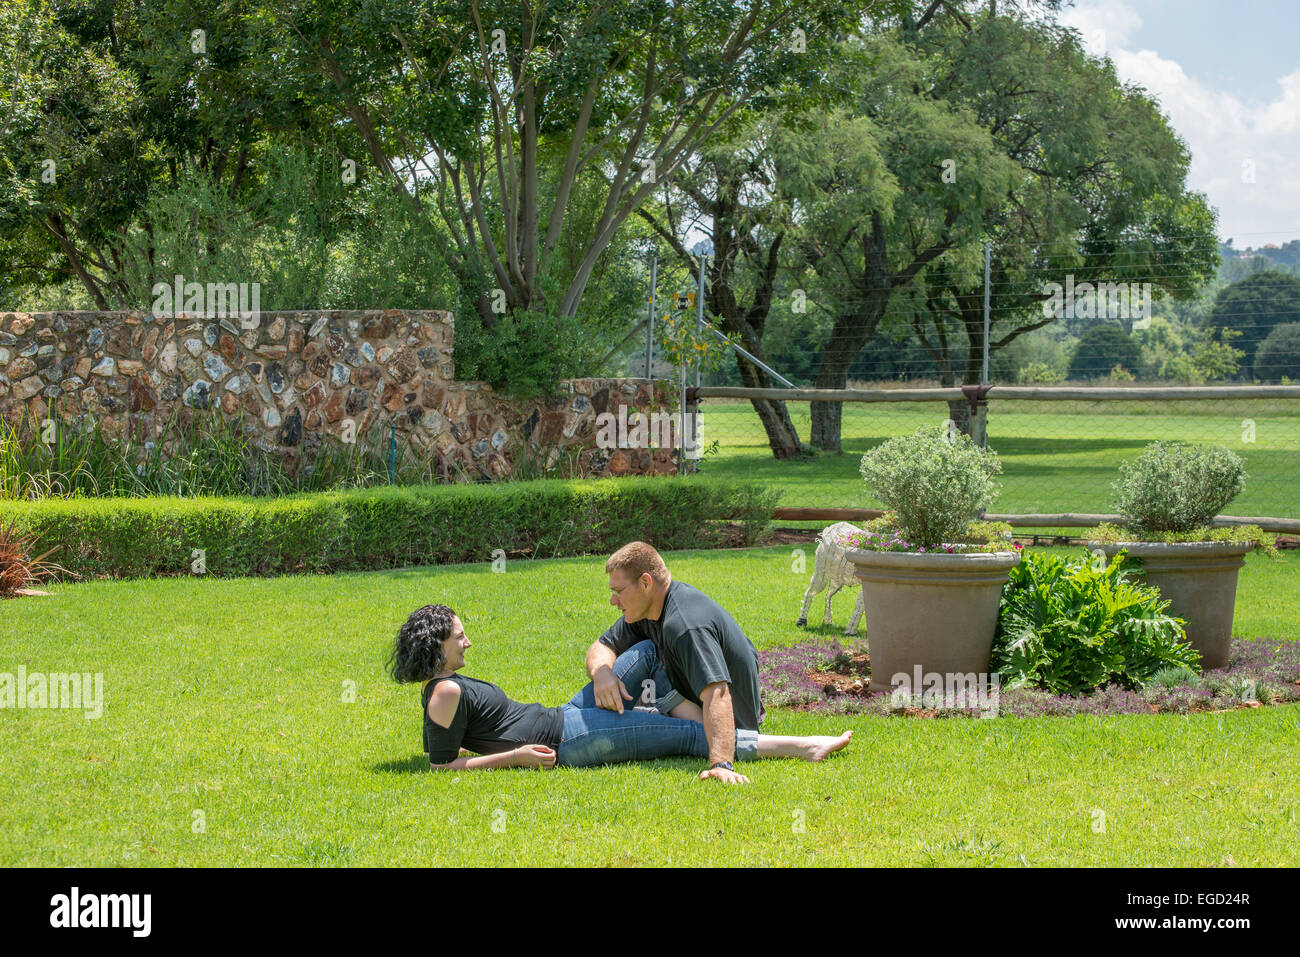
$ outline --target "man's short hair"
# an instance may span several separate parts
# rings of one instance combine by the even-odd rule
[[[655,548],[645,542],[635,541],[620,547],[607,561],[605,568],[607,574],[615,570],[623,571],[633,582],[640,579],[641,575],[648,572],[656,583],[665,584],[670,580],[667,566]]]

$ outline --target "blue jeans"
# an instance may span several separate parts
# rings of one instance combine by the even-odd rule
[[[624,702],[625,710],[637,706],[653,707],[666,717],[685,698],[673,688],[659,659],[655,643],[645,640],[633,645],[617,657],[612,667],[613,675],[623,683],[635,700]],[[567,703],[575,708],[584,709],[599,708],[595,700],[593,684],[589,682]]]
[[[666,713],[684,698],[668,682],[652,641],[643,641],[631,647],[617,658],[612,670],[633,695],[643,692],[634,702],[626,702],[623,714],[598,707],[595,703],[593,686],[589,683],[563,706],[563,738],[557,750],[556,766],[587,766],[681,755],[709,757],[709,747],[703,725],[694,721],[669,717]],[[735,756],[740,760],[757,760],[758,731],[736,729]],[[634,705],[652,703],[661,713],[657,714],[630,710]]]

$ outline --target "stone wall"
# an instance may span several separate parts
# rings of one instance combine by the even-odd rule
[[[30,437],[34,424],[52,415],[84,427],[95,420],[105,435],[152,443],[165,433],[170,418],[185,425],[197,409],[220,409],[233,424],[242,412],[243,430],[260,449],[281,455],[291,471],[309,463],[325,436],[387,445],[391,425],[421,460],[432,460],[441,479],[508,477],[524,454],[553,463],[577,449],[582,467],[594,475],[675,473],[671,449],[597,449],[597,416],[606,411],[670,411],[673,396],[669,382],[638,379],[579,379],[562,382],[562,397],[551,403],[504,398],[485,383],[454,381],[452,314],[444,311],[385,310],[264,312],[252,318],[157,317],[139,312],[0,313],[0,416]]]

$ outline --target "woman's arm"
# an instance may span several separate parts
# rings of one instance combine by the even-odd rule
[[[452,761],[445,764],[435,764],[431,762],[431,769],[436,770],[456,771],[472,769],[488,769],[514,767],[514,751],[507,751],[494,754],[477,756],[461,756]]]
[[[477,769],[489,769],[513,767],[549,768],[554,766],[556,758],[555,750],[545,745],[532,744],[494,754],[470,757],[463,756],[444,764],[431,764],[432,770],[444,770],[455,771]]]
[[[546,745],[530,744],[506,751],[478,756],[468,756],[466,749],[457,746],[457,758],[444,763],[430,762],[431,769],[452,771],[517,767],[550,768],[556,763],[556,751]],[[428,715],[437,728],[449,730],[459,713],[461,698],[461,689],[453,682],[446,682],[434,690],[428,705]]]

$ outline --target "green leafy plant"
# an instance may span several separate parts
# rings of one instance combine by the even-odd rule
[[[1042,383],[1051,384],[1064,381],[1066,375],[1046,363],[1034,361],[1021,366],[1017,373],[1017,381],[1023,384],[1033,384]]]
[[[1086,552],[1071,560],[1047,553],[1025,553],[1003,589],[991,665],[1001,674],[1004,688],[1034,687],[1071,695],[1089,692],[1114,682],[1130,689],[1141,689],[1170,667],[1199,672],[1199,654],[1186,642],[1185,621],[1168,613],[1170,602],[1154,587],[1132,579],[1134,568],[1123,551],[1108,565]]]
[[[1120,463],[1121,478],[1114,486],[1116,504],[1124,526],[1142,535],[1164,532],[1185,533],[1207,525],[1242,489],[1245,477],[1244,464],[1238,455],[1221,446],[1208,446],[1189,443],[1157,441],[1148,446],[1135,461]]]
[[[539,306],[532,309],[518,309],[498,316],[490,332],[470,331],[458,323],[456,330],[458,354],[462,346],[476,357],[477,374],[500,394],[518,398],[554,399],[560,395],[559,381],[572,373],[576,366],[581,367],[584,356],[593,349],[591,336],[585,333],[579,318],[560,313],[552,306]]]
[[[1203,526],[1187,532],[1153,532],[1141,534],[1131,529],[1109,523],[1101,523],[1090,537],[1094,541],[1108,543],[1131,542],[1139,538],[1145,541],[1171,544],[1181,542],[1207,542],[1246,543],[1274,560],[1280,560],[1280,554],[1276,546],[1275,536],[1265,531],[1258,525],[1240,525],[1217,527]]]
[[[661,356],[675,367],[684,365],[691,369],[697,368],[703,373],[713,371],[725,364],[732,351],[716,336],[696,328],[697,319],[694,314],[671,312],[662,317],[655,327]],[[728,343],[739,344],[737,336],[723,334]],[[714,324],[710,323],[711,328],[720,332]],[[691,303],[695,299],[692,292]]]
[[[1171,665],[1162,668],[1155,672],[1146,683],[1146,688],[1159,689],[1168,689],[1178,687],[1201,687],[1204,683],[1201,675],[1184,665]]]
[[[218,577],[369,569],[479,561],[497,548],[534,557],[606,553],[631,540],[649,541],[661,549],[722,547],[738,522],[748,546],[769,526],[780,492],[758,481],[715,480],[708,482],[672,477],[630,476],[577,482],[560,479],[514,482],[379,487],[270,497],[226,496],[55,499],[5,504],[5,514],[16,523],[18,533],[59,549],[69,571],[88,576],[136,577],[189,571],[194,547],[205,549],[208,574]]]
[[[968,435],[951,432],[943,427],[926,427],[910,435],[890,439],[864,455],[860,464],[860,473],[876,495],[896,517],[894,528],[904,540],[926,548],[959,541],[977,512],[991,504],[998,489],[993,477],[1002,470],[995,453],[976,446]]]

